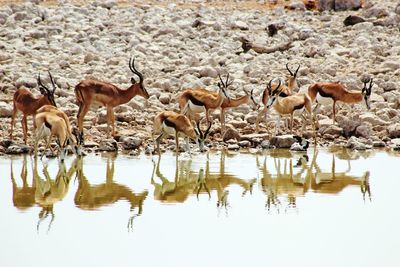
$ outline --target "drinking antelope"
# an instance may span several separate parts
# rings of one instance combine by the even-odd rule
[[[13,112],[11,122],[10,135],[10,139],[13,140],[13,133],[15,122],[15,118],[18,111],[22,111],[23,115],[21,123],[22,125],[24,140],[25,144],[27,144],[27,134],[28,130],[27,121],[27,116],[34,115],[39,108],[45,105],[51,105],[56,106],[54,98],[54,94],[56,87],[52,76],[49,71],[50,80],[52,84],[53,90],[49,90],[41,81],[39,72],[37,80],[40,92],[43,95],[40,97],[36,97],[28,90],[24,88],[20,88],[14,93],[13,100]]]
[[[68,117],[65,112],[64,112],[60,110],[56,107],[49,105],[45,105],[43,106],[37,110],[36,114],[38,114],[44,112],[50,112],[58,116],[64,120],[66,124],[67,128],[68,134],[72,139],[73,143],[73,147],[71,143],[71,145],[74,151],[74,153],[80,156],[82,155],[83,137],[83,133],[81,132],[75,127],[72,128]]]
[[[292,134],[293,128],[293,115],[295,111],[300,110],[304,110],[308,113],[315,132],[315,126],[312,114],[312,110],[311,105],[312,103],[310,97],[305,93],[300,93],[282,98],[280,95],[282,89],[279,89],[280,83],[279,80],[278,89],[272,92],[271,85],[271,80],[268,85],[269,89],[268,89],[271,93],[266,106],[268,110],[273,104],[275,109],[278,113],[278,116],[275,129],[275,134],[277,134],[279,127],[280,121],[280,117],[283,115],[290,114],[290,130]],[[306,118],[301,113],[302,119],[303,117],[302,131],[303,133],[305,126],[305,122]]]
[[[56,111],[52,111],[42,112],[35,115],[34,123],[37,128],[35,136],[35,145],[34,147],[35,155],[37,155],[38,143],[42,138],[46,140],[46,149],[49,147],[51,138],[53,136],[57,137],[56,141],[58,145],[60,157],[60,161],[64,161],[66,155],[66,151],[67,145],[71,145],[75,148],[77,147],[77,143],[76,139],[72,135],[64,116],[59,116],[56,112],[62,112],[58,110]],[[80,153],[78,150],[76,153]]]
[[[259,130],[259,124],[261,120],[262,117],[266,118],[266,114],[268,109],[267,106],[268,99],[271,94],[279,88],[283,89],[282,90],[280,94],[281,97],[284,97],[289,96],[293,94],[293,90],[297,87],[297,81],[296,83],[297,74],[300,68],[299,64],[298,67],[293,73],[290,69],[287,62],[286,66],[286,70],[287,69],[289,73],[289,77],[287,79],[286,85],[283,84],[283,81],[280,81],[280,86],[278,86],[278,83],[272,83],[272,86],[268,85],[267,86],[264,90],[262,96],[261,102],[263,106],[263,109],[259,111],[256,121],[256,132],[260,131]]]
[[[180,109],[182,114],[188,115],[190,119],[193,114],[205,112],[206,116],[207,123],[211,122],[210,121],[209,116],[209,112],[220,107],[225,99],[229,99],[226,91],[228,87],[232,83],[229,83],[229,75],[228,73],[225,84],[219,74],[220,82],[216,85],[218,85],[219,89],[217,94],[214,93],[205,89],[188,89],[182,92],[178,99]]]
[[[157,150],[160,156],[160,149],[159,145],[162,139],[168,136],[175,136],[176,144],[176,152],[178,155],[179,147],[179,136],[184,136],[186,144],[186,149],[190,154],[189,138],[193,140],[198,144],[200,151],[204,151],[204,142],[208,135],[211,127],[211,121],[207,129],[203,134],[200,128],[200,122],[197,122],[197,131],[186,116],[172,111],[165,111],[160,113],[154,118],[153,131],[153,135],[159,135],[156,139],[157,146]]]
[[[316,83],[312,85],[308,88],[308,94],[313,102],[316,101],[317,105],[314,109],[314,114],[316,113],[320,105],[324,105],[330,102],[334,103],[333,104],[333,124],[335,123],[336,113],[336,102],[340,101],[346,103],[356,103],[360,102],[364,99],[367,109],[370,109],[370,105],[369,100],[371,94],[373,83],[373,79],[369,79],[363,82],[364,86],[361,92],[353,90],[349,90],[343,85],[339,83]],[[368,82],[369,84],[367,88]]]
[[[110,124],[112,124],[112,135],[115,136],[115,118],[113,108],[120,105],[128,102],[137,95],[141,96],[148,100],[149,95],[143,84],[144,79],[142,74],[135,68],[134,59],[130,58],[129,65],[131,72],[139,77],[139,83],[132,76],[131,81],[132,85],[125,90],[123,90],[112,84],[95,80],[82,80],[75,88],[76,97],[79,107],[77,116],[79,132],[83,132],[83,120],[91,105],[95,104],[107,107],[107,134],[109,137],[109,133]]]

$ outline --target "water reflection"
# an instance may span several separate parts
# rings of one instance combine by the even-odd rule
[[[158,157],[157,162],[153,161],[153,171],[151,179],[151,183],[154,187],[154,199],[168,203],[181,203],[187,200],[190,195],[195,196],[199,201],[200,195],[207,195],[209,200],[211,200],[212,191],[217,193],[217,200],[216,205],[219,211],[223,209],[227,212],[230,206],[228,201],[229,187],[233,185],[238,185],[243,188],[242,196],[246,195],[247,192],[251,192],[256,179],[247,180],[240,178],[233,174],[225,172],[225,161],[226,153],[222,152],[220,155],[218,170],[210,171],[210,154],[207,154],[205,162],[201,168],[193,169],[192,159],[179,160],[177,156],[175,158],[175,174],[172,182],[161,172],[160,167],[162,157]]]
[[[49,231],[54,220],[55,216],[53,208],[56,203],[63,200],[66,195],[68,191],[69,185],[71,178],[75,172],[75,164],[72,164],[68,172],[64,162],[58,162],[58,171],[54,179],[52,179],[48,171],[48,165],[45,163],[43,163],[43,169],[44,179],[39,175],[38,168],[38,160],[36,157],[34,160],[33,175],[36,187],[35,196],[35,203],[39,205],[42,208],[39,214],[39,220],[37,224],[37,231],[39,231],[40,224],[50,216],[50,220],[47,231]]]
[[[10,163],[11,175],[11,179],[13,191],[13,205],[20,210],[25,210],[35,205],[35,195],[36,187],[35,180],[33,179],[30,187],[28,180],[27,155],[24,155],[22,159],[22,167],[21,171],[20,176],[22,183],[22,187],[18,187],[18,183],[14,176],[14,172],[13,168],[14,160],[15,159],[11,158]]]
[[[107,206],[124,199],[130,203],[130,210],[131,214],[128,221],[128,229],[132,230],[134,218],[141,215],[143,211],[143,203],[148,194],[147,190],[140,193],[135,193],[127,186],[119,184],[114,181],[114,175],[116,154],[110,154],[107,156],[106,175],[106,180],[103,184],[91,185],[88,178],[85,176],[83,166],[83,159],[79,157],[76,161],[77,168],[76,173],[79,183],[77,191],[76,190],[74,201],[76,206],[85,210],[95,210],[105,206]],[[138,212],[135,212],[136,208]]]
[[[292,210],[297,211],[296,198],[305,196],[309,191],[320,194],[338,194],[348,187],[353,186],[359,186],[364,200],[367,198],[371,201],[371,193],[369,181],[370,172],[366,171],[360,175],[354,175],[350,174],[351,168],[351,160],[357,159],[364,155],[358,152],[348,153],[350,151],[341,149],[333,152],[328,166],[324,160],[324,168],[320,167],[320,163],[317,162],[319,152],[317,150],[313,152],[311,160],[309,155],[300,153],[295,153],[285,150],[278,150],[272,151],[264,156],[262,163],[258,155],[256,158],[256,164],[261,174],[260,183],[261,189],[267,197],[265,206],[269,212],[273,208],[279,213],[283,205],[285,205],[285,212]],[[337,157],[347,161],[347,168],[341,171],[337,169],[336,158]],[[273,163],[273,168],[270,168],[266,161],[270,159]]]
[[[74,158],[69,168],[63,163],[53,161],[49,163],[58,164],[56,171],[44,164],[25,155],[21,158],[22,165],[19,180],[15,174],[15,159],[11,158],[10,163],[13,205],[20,210],[25,210],[36,205],[41,208],[37,225],[38,230],[43,222],[48,220],[48,231],[55,219],[54,205],[63,200],[68,193],[71,179],[75,175],[77,183],[74,187],[74,205],[83,210],[98,210],[123,200],[130,204],[130,212],[128,216],[128,229],[132,229],[134,218],[142,215],[148,190],[152,190],[154,200],[173,204],[182,203],[193,197],[200,201],[212,201],[216,205],[218,213],[224,212],[227,216],[234,199],[242,197],[252,197],[254,184],[258,183],[260,191],[266,197],[264,205],[267,211],[299,213],[298,198],[309,194],[338,195],[347,188],[359,187],[363,201],[371,201],[370,174],[369,170],[354,172],[350,164],[355,160],[371,156],[371,152],[357,152],[341,149],[331,149],[329,153],[321,153],[317,150],[309,152],[293,152],[286,150],[270,150],[263,154],[251,155],[231,154],[226,151],[213,152],[193,158],[180,158],[175,155],[172,176],[164,175],[165,169],[172,168],[167,163],[171,156],[165,155],[152,158],[144,157],[129,165],[135,171],[140,162],[153,162],[150,184],[142,179],[145,189],[138,193],[128,186],[115,182],[114,175],[118,159],[115,154],[106,154],[105,173],[105,181],[94,184],[96,177],[87,177],[84,171],[86,158]],[[237,161],[243,157],[248,158],[247,162]],[[32,171],[28,173],[29,161]]]

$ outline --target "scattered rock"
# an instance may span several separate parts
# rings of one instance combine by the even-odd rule
[[[344,130],[340,127],[336,125],[330,125],[327,127],[320,127],[319,132],[323,134],[323,135],[328,134],[337,137],[342,135],[343,131]]]
[[[170,95],[165,93],[161,93],[163,94],[160,94],[159,100],[162,104],[167,105],[170,103]]]
[[[339,11],[350,10],[356,10],[360,8],[361,8],[361,0],[334,0],[335,10]]]
[[[372,113],[365,113],[361,115],[360,115],[359,119],[360,117],[361,122],[365,122],[369,123],[373,126],[380,125],[385,125],[389,124],[389,123],[380,119],[379,117]]]
[[[102,141],[101,140],[98,150],[101,151],[117,151],[118,149],[118,145],[116,140],[112,139],[107,139]]]
[[[238,144],[229,144],[227,148],[229,150],[239,150],[240,148]]]
[[[269,149],[274,147],[272,145],[271,147],[269,140],[263,140],[260,145],[262,149]]]
[[[131,136],[124,136],[119,138],[121,139],[119,141],[122,143],[122,147],[127,150],[131,150],[138,149],[141,145],[143,140],[137,137]]]
[[[349,15],[344,21],[344,25],[347,26],[351,26],[356,24],[366,22],[364,21],[366,20],[361,17],[354,15]]]
[[[225,143],[226,141],[234,139],[238,141],[240,140],[240,135],[238,131],[234,129],[230,128],[227,128],[222,138]]]
[[[5,151],[6,154],[20,154],[29,153],[31,149],[30,146],[23,144],[13,144],[9,146],[8,146]]]
[[[346,145],[347,148],[349,148],[357,150],[365,150],[369,147],[363,143],[356,137],[352,136],[348,141]]]
[[[12,105],[9,104],[5,102],[1,102],[0,100],[0,117],[11,117],[12,115],[13,109]]]
[[[291,147],[293,143],[297,142],[297,140],[292,136],[294,135],[280,135],[282,136],[278,136],[272,137],[269,141],[271,146],[275,146],[277,148],[289,148]]]
[[[400,123],[397,123],[389,125],[387,129],[388,135],[391,138],[399,138],[400,136]]]
[[[248,30],[249,30],[249,28],[247,24],[245,22],[241,21],[234,21],[231,26],[232,29]]]

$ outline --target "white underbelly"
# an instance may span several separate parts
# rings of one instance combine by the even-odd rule
[[[175,136],[175,133],[176,131],[174,127],[167,126],[164,121],[163,123],[163,132],[171,136]]]
[[[205,107],[204,106],[200,106],[193,104],[189,99],[189,108],[191,112],[196,113],[201,113],[206,111]]]
[[[324,97],[318,94],[317,93],[316,102],[317,103],[321,105],[332,105],[333,103],[333,99],[329,97]]]

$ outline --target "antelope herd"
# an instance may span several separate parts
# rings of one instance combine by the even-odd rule
[[[229,97],[228,90],[232,83],[228,73],[225,80],[219,74],[218,91],[214,92],[204,88],[186,89],[179,94],[177,101],[179,105],[180,113],[173,111],[163,111],[154,117],[152,136],[157,135],[156,142],[158,153],[160,153],[159,145],[162,139],[168,136],[174,136],[176,141],[176,151],[179,152],[179,136],[184,137],[186,141],[186,150],[190,151],[189,139],[195,141],[199,147],[200,151],[204,151],[204,142],[210,132],[213,120],[209,115],[213,110],[220,109],[221,135],[225,130],[225,109],[237,107],[243,104],[251,103],[258,112],[254,131],[258,132],[261,119],[266,117],[267,112],[273,107],[278,114],[277,120],[275,124],[275,136],[278,132],[281,116],[290,115],[290,130],[292,134],[294,115],[298,114],[303,118],[302,127],[302,134],[306,124],[306,112],[312,125],[315,137],[317,124],[316,115],[320,106],[329,102],[333,102],[333,124],[335,123],[336,109],[336,102],[353,103],[364,101],[368,109],[370,108],[369,100],[373,84],[373,79],[364,80],[364,88],[360,91],[348,90],[345,85],[338,83],[317,83],[310,85],[307,92],[298,92],[296,79],[300,66],[293,72],[286,63],[286,68],[289,74],[286,82],[279,77],[270,80],[262,94],[260,103],[254,100],[253,89],[249,94],[246,90],[244,96],[233,99]],[[20,88],[14,93],[13,102],[13,109],[10,132],[10,139],[12,139],[17,111],[23,112],[22,125],[24,142],[27,143],[27,116],[33,116],[35,155],[37,155],[38,142],[44,138],[46,142],[46,149],[50,147],[51,138],[55,136],[61,161],[64,161],[68,145],[76,155],[81,155],[81,147],[84,141],[83,130],[83,124],[84,118],[91,106],[105,106],[107,110],[107,135],[116,136],[114,108],[129,101],[137,95],[146,99],[150,97],[144,86],[144,76],[135,68],[135,62],[132,57],[129,61],[129,68],[139,79],[131,78],[131,86],[124,90],[112,84],[96,80],[83,80],[75,86],[76,101],[79,107],[76,123],[77,127],[72,128],[68,116],[62,111],[57,108],[54,96],[56,85],[50,72],[48,72],[52,86],[51,90],[42,83],[39,73],[37,81],[41,96],[36,98],[28,89]],[[201,113],[205,113],[207,128],[204,133],[200,130]]]

